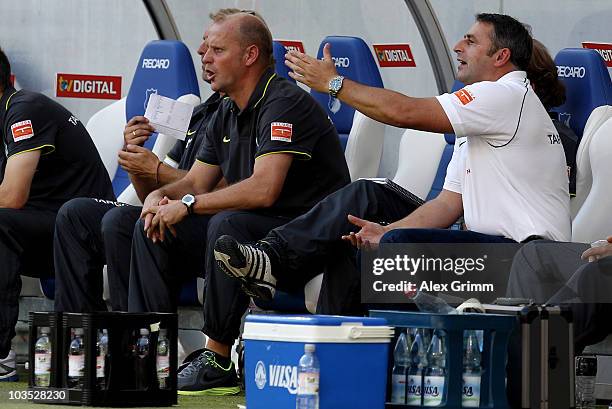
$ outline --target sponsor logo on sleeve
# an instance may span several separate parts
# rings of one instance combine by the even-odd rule
[[[302,42],[301,41],[293,40],[275,40],[277,41],[283,45],[287,51],[297,51],[303,53],[305,52],[304,46]]]
[[[34,136],[33,126],[31,120],[25,120],[16,123],[11,126],[11,131],[14,142],[17,142],[28,139]]]
[[[612,43],[606,43],[586,42],[582,43],[583,48],[592,49],[599,53],[606,63],[607,67],[612,67]]]
[[[465,88],[458,90],[454,94],[459,100],[462,104],[462,105],[466,105],[473,101],[474,100],[474,96],[470,91]]]
[[[287,142],[291,142],[292,134],[292,123],[276,122],[271,122],[271,140]]]
[[[104,99],[111,99],[116,100],[121,99],[121,86],[122,78],[119,76],[110,76],[88,75],[72,74],[58,73],[56,80],[56,97]]]
[[[380,67],[417,67],[409,44],[379,44],[377,45],[372,45]]]

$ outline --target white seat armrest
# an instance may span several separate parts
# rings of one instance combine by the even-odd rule
[[[408,190],[419,197],[425,199],[431,189],[446,143],[443,134],[407,129],[402,136],[400,144],[398,160],[398,167],[393,180],[401,186]]]
[[[345,157],[352,182],[360,178],[376,177],[378,172],[384,143],[385,129],[385,125],[372,119],[357,111],[355,111],[354,117],[345,152]]]

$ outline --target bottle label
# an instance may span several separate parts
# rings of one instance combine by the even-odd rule
[[[160,378],[164,378],[169,377],[170,366],[169,357],[170,356],[157,356],[157,377]]]
[[[82,377],[84,374],[84,355],[69,355],[69,360],[68,364],[69,368],[68,375],[70,377]]]
[[[425,376],[423,384],[423,406],[439,406],[442,402],[444,395],[444,390],[445,376]]]
[[[105,374],[104,375],[105,369],[105,355],[101,354],[96,357],[96,377],[99,378],[104,378]]]
[[[51,353],[35,353],[35,367],[34,369],[35,375],[46,375],[50,374],[51,370]]]
[[[422,391],[421,387],[422,375],[409,375],[407,378],[407,399],[406,403],[410,405],[421,406]]]
[[[406,375],[400,374],[393,374],[392,377],[392,394],[391,401],[394,403],[405,403],[406,385]]]
[[[300,372],[298,378],[298,382],[297,395],[317,395],[319,391],[319,374],[315,372]]]
[[[480,391],[481,377],[476,375],[468,375],[464,374],[463,377],[462,405],[464,407],[478,407],[480,402]]]

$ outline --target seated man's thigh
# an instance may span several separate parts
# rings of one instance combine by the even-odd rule
[[[36,277],[47,277],[53,275],[53,236],[56,213],[49,211],[43,211],[27,209],[0,209],[0,239],[2,246],[19,258],[20,264],[20,274]]]

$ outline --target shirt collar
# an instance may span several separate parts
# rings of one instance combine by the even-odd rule
[[[517,71],[512,71],[499,78],[498,81],[512,81],[514,80],[529,83],[529,81],[527,77],[527,73],[525,71],[515,70]]]
[[[4,91],[1,98],[0,99],[0,112],[6,112],[7,108],[7,103],[9,99],[13,94],[17,92],[15,88],[11,86],[8,86]]]
[[[241,112],[237,105],[232,100],[232,110],[235,112],[239,112],[239,114],[255,109],[261,102],[266,95],[270,83],[277,75],[274,70],[273,67],[269,67],[264,71],[259,80],[253,92],[250,97],[245,109]]]

